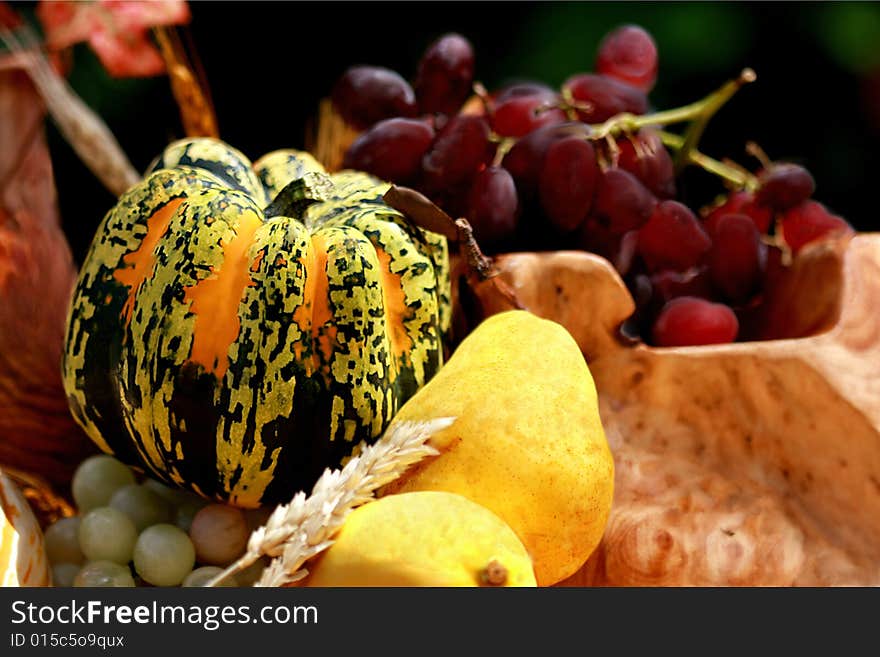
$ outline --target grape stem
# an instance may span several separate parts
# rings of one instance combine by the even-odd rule
[[[704,154],[695,148],[691,148],[687,155],[689,163],[696,165],[739,188],[753,190],[758,188],[757,177],[743,169],[724,163]],[[663,131],[657,131],[658,136],[666,146],[681,153],[685,143],[685,136]]]
[[[696,148],[709,121],[714,115],[744,84],[752,82],[757,78],[752,69],[747,68],[743,70],[737,79],[729,81],[716,91],[697,103],[703,106],[695,119],[688,128],[685,134],[685,140],[674,161],[676,173],[680,173],[689,162],[689,153]]]
[[[500,167],[505,156],[516,143],[518,139],[509,137],[502,137],[493,132],[489,136],[489,141],[498,144],[496,151],[491,164],[492,167]]]
[[[664,144],[677,151],[674,159],[676,174],[680,174],[685,166],[695,164],[739,187],[757,188],[756,179],[749,173],[713,159],[699,152],[697,146],[709,121],[726,102],[744,85],[756,80],[756,74],[751,68],[745,68],[736,79],[727,82],[718,89],[702,99],[681,107],[643,115],[621,113],[600,124],[590,126],[592,130],[588,138],[595,141],[616,137],[622,134],[631,134],[644,127],[661,126],[692,121],[683,136],[663,131],[659,133]]]
[[[674,162],[676,177],[688,165],[696,165],[726,181],[737,188],[755,191],[758,187],[757,178],[744,168],[716,160],[700,152],[697,146],[710,120],[727,101],[743,86],[756,80],[756,73],[750,68],[745,68],[737,78],[728,81],[719,88],[702,99],[681,107],[643,115],[620,113],[602,123],[590,125],[590,134],[585,137],[591,141],[607,141],[612,160],[616,159],[616,137],[635,134],[640,128],[663,126],[691,121],[683,136],[662,130],[656,130],[664,144],[675,151]],[[536,113],[556,107],[562,108],[570,120],[576,120],[577,110],[593,109],[591,103],[580,103],[572,97],[570,90],[562,89],[562,102],[558,105],[542,106]],[[518,139],[491,133],[490,142],[499,144],[491,165],[497,167]],[[475,94],[482,100],[487,113],[491,113],[491,101],[488,93],[481,83],[474,83]]]
[[[592,125],[594,139],[602,139],[609,135],[616,136],[623,132],[634,132],[643,127],[658,125],[666,125],[695,120],[695,125],[701,125],[697,140],[708,121],[734,94],[741,86],[756,79],[754,71],[748,68],[743,70],[739,77],[726,83],[720,88],[702,99],[681,107],[643,115],[636,115],[629,113],[620,113],[599,124]]]

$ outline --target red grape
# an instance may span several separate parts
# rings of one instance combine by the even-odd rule
[[[658,201],[636,177],[624,169],[612,168],[603,173],[598,182],[594,210],[595,214],[606,219],[612,233],[620,234],[639,228],[648,221]]]
[[[505,86],[492,95],[494,102],[497,104],[516,97],[541,95],[551,99],[556,99],[557,95],[556,91],[548,85],[538,82],[520,82]]]
[[[815,190],[815,183],[813,177],[804,167],[789,163],[783,163],[774,165],[760,174],[759,179],[760,187],[755,196],[756,202],[761,205],[779,211],[784,211],[810,198]]]
[[[480,242],[489,244],[502,241],[512,236],[516,229],[519,212],[519,202],[513,178],[508,171],[500,167],[490,166],[478,173],[475,178],[468,197],[468,212],[467,217],[474,231],[475,238]]]
[[[590,107],[576,110],[581,121],[588,123],[595,123],[602,122],[617,114],[625,112],[635,114],[644,114],[648,108],[647,98],[644,92],[630,85],[606,76],[584,73],[570,77],[563,85],[563,89],[567,89],[575,100],[584,103],[589,103]]]
[[[619,263],[622,244],[622,235],[611,232],[605,223],[592,212],[577,232],[576,247],[603,257],[617,267],[617,263]],[[629,263],[620,263],[624,265]]]
[[[543,161],[539,178],[539,188],[541,205],[550,222],[562,232],[570,232],[582,224],[591,209],[598,170],[594,149],[590,142],[577,136],[570,136],[557,141],[548,147]]]
[[[635,304],[635,311],[624,323],[621,327],[621,332],[626,336],[637,339],[642,335],[650,335],[650,330],[654,314],[651,309],[653,292],[649,277],[643,273],[637,273],[627,277],[626,283]]]
[[[854,232],[852,228],[844,219],[830,213],[826,207],[820,203],[812,200],[806,200],[786,211],[782,216],[782,234],[785,241],[796,255],[805,245],[818,239],[834,233]]]
[[[453,33],[442,36],[429,46],[420,60],[415,81],[415,93],[421,113],[455,114],[471,93],[474,74],[474,53],[470,42],[461,35]]]
[[[619,167],[628,171],[638,178],[653,193],[660,198],[665,199],[675,198],[676,192],[675,176],[673,162],[671,157],[656,131],[646,128],[629,138],[625,137],[618,140],[617,144],[620,150],[618,162]]]
[[[683,271],[698,264],[711,246],[710,239],[690,209],[678,201],[667,200],[659,203],[655,208],[648,222],[639,231],[639,252],[650,272],[668,269]]]
[[[558,105],[559,100],[555,94],[536,93],[532,94],[513,96],[495,104],[491,119],[494,131],[501,136],[514,137],[521,137],[541,127],[566,121],[566,114],[562,109],[553,106]]]
[[[484,117],[469,115],[458,115],[451,119],[438,134],[436,140],[422,159],[423,179],[427,190],[431,192],[444,190],[470,182],[479,169],[491,162],[496,146],[489,141],[490,128],[487,121]]]
[[[416,179],[420,171],[422,159],[434,139],[434,130],[426,121],[413,119],[393,118],[378,122],[367,131],[358,137],[345,154],[343,167],[368,172],[386,181],[401,184],[408,184]]]
[[[656,45],[650,34],[641,27],[634,25],[625,25],[614,30],[604,37],[598,49],[596,71],[615,78],[632,85],[646,92],[650,91],[656,81],[658,66],[658,54]]]
[[[774,295],[774,291],[779,287],[781,282],[790,273],[790,267],[785,263],[785,259],[783,251],[779,246],[773,245],[768,245],[767,247],[763,277],[761,285],[764,292],[768,294],[768,299]]]
[[[547,150],[552,143],[568,136],[577,136],[586,137],[590,131],[588,126],[579,122],[568,122],[541,127],[517,141],[503,159],[502,166],[510,172],[514,179],[518,190],[524,198],[529,198],[536,192],[542,162]]]
[[[712,302],[696,297],[685,296],[673,299],[664,306],[653,325],[652,336],[655,345],[663,347],[673,347],[730,343],[735,340],[739,329],[738,321],[734,312],[726,305]]]
[[[612,261],[616,270],[623,276],[628,275],[637,254],[638,236],[638,231],[633,230],[627,232],[620,237],[618,251]]]
[[[721,217],[730,214],[744,214],[751,218],[759,232],[766,234],[769,229],[773,216],[772,210],[756,204],[754,196],[750,191],[740,190],[731,193],[722,204],[711,209],[706,216],[704,222],[704,227],[711,237],[717,222]]]
[[[711,283],[709,277],[709,271],[707,267],[694,267],[682,272],[667,270],[652,274],[649,278],[655,296],[665,303],[675,298],[685,296],[698,297],[708,299],[712,297]]]
[[[415,94],[407,81],[394,71],[385,68],[372,66],[356,66],[348,69],[335,84],[331,94],[332,103],[345,121],[359,129],[366,129],[381,120],[396,117],[414,117],[417,113]]]
[[[627,276],[633,268],[633,264],[636,260],[638,241],[638,231],[629,231],[621,235],[613,232],[599,219],[591,214],[576,232],[573,246],[602,257],[609,261],[621,276]]]
[[[742,214],[728,214],[723,216],[716,222],[712,246],[708,256],[711,279],[715,287],[729,301],[735,303],[745,302],[758,290],[766,260],[766,246],[762,243],[760,235],[751,218]]]

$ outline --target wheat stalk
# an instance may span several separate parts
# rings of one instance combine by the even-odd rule
[[[314,154],[317,160],[330,172],[338,171],[342,168],[345,153],[361,132],[348,125],[342,117],[335,111],[331,99],[322,99],[319,104],[317,121],[307,132],[306,150]]]
[[[19,28],[20,39],[9,29],[0,24],[0,40],[10,52],[19,54],[34,85],[43,99],[49,112],[62,134],[80,158],[112,194],[119,196],[139,180],[140,176],[134,168],[106,124],[74,91],[60,75],[56,73],[40,49],[38,37],[32,28],[26,25]]]
[[[264,525],[251,534],[245,554],[206,584],[213,587],[223,579],[247,567],[265,555],[273,558],[255,586],[276,587],[294,582],[306,576],[303,564],[331,545],[335,534],[342,526],[348,513],[356,507],[371,500],[376,490],[399,477],[412,465],[438,451],[426,443],[436,433],[452,424],[455,418],[441,418],[423,422],[399,422],[374,444],[366,447],[340,470],[325,470],[307,498],[304,492],[297,493],[289,503],[277,507]]]

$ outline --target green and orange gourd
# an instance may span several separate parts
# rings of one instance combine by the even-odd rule
[[[310,487],[325,468],[338,466],[363,443],[377,440],[399,407],[440,369],[451,312],[448,254],[445,238],[418,228],[381,200],[389,185],[360,172],[344,171],[330,175],[307,153],[289,150],[272,152],[252,165],[244,155],[220,141],[200,138],[172,143],[154,163],[143,180],[121,196],[101,224],[82,267],[69,312],[63,368],[64,384],[73,416],[100,448],[171,483],[245,508],[287,500],[295,491]]]

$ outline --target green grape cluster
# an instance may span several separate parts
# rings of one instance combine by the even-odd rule
[[[190,492],[171,488],[153,479],[141,477],[113,456],[97,455],[84,460],[77,469],[72,480],[72,495],[78,511],[77,515],[60,519],[45,529],[45,546],[53,571],[54,585],[66,587],[203,586],[244,553],[251,531],[266,518],[266,510],[246,511],[222,504],[212,503]],[[224,579],[220,586],[242,586],[252,584],[261,573],[258,566]]]

